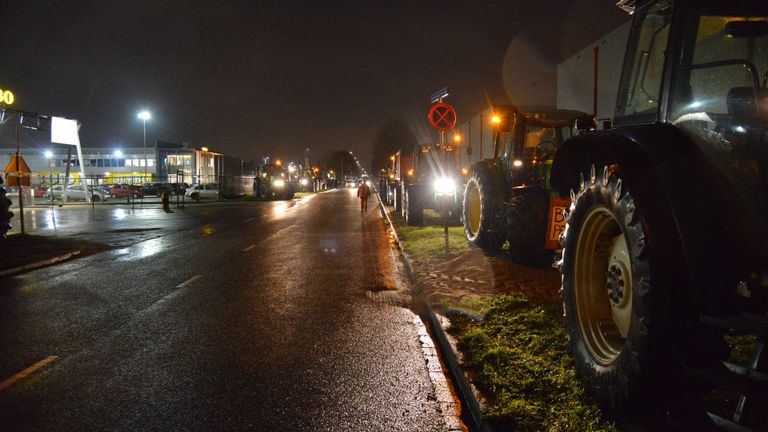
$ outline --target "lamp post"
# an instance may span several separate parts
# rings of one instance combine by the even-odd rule
[[[143,156],[142,156],[144,163],[144,179],[146,182],[147,170],[146,146],[147,135],[146,132],[146,124],[147,120],[151,119],[151,115],[149,111],[144,110],[138,113],[137,117],[143,121]]]

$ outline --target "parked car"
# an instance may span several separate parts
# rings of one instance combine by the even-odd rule
[[[141,186],[141,190],[145,196],[149,195],[160,196],[164,192],[170,192],[172,188],[169,183],[153,182],[151,183],[146,183]]]
[[[48,195],[48,191],[49,187],[45,186],[39,186],[33,188],[34,197],[37,198],[45,197]]]
[[[185,196],[198,201],[201,199],[217,199],[219,196],[219,184],[196,184],[198,185],[193,185],[187,189]]]
[[[62,200],[71,201],[86,200],[86,190],[83,185],[68,185],[65,195],[63,185],[53,185],[48,191],[47,197],[50,199]],[[88,189],[88,193],[94,202],[104,201],[108,200],[108,195],[89,186]]]
[[[114,198],[125,198],[129,197],[138,198],[143,197],[144,194],[140,187],[132,185],[126,184],[113,184],[110,192]]]
[[[177,195],[181,195],[186,193],[186,190],[190,188],[190,185],[186,183],[169,183],[170,186],[172,194]]]

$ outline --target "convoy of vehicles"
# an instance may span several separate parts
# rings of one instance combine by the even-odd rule
[[[424,208],[439,208],[436,196],[450,196],[448,212],[456,218],[461,214],[468,242],[494,254],[507,242],[511,257],[521,263],[542,266],[553,264],[556,249],[563,249],[557,264],[562,274],[562,296],[570,350],[577,372],[592,395],[606,408],[638,412],[648,409],[687,415],[697,412],[686,401],[725,386],[739,396],[736,411],[729,419],[710,413],[693,419],[703,425],[745,431],[753,420],[752,402],[767,393],[768,369],[765,340],[768,330],[768,3],[751,0],[620,0],[619,5],[634,14],[612,127],[597,131],[592,117],[578,111],[554,110],[523,111],[514,106],[495,106],[493,157],[473,164],[466,182],[449,146],[426,145],[399,150],[386,174],[385,201],[401,212],[408,224],[422,225]],[[292,199],[295,189],[282,167],[274,164],[259,165],[252,189],[260,199]],[[754,336],[752,359],[746,366],[725,361],[729,351],[724,336]],[[108,195],[90,187],[53,185],[47,192],[51,199],[107,200]],[[189,187],[185,195],[195,200],[219,197],[218,184],[202,184]],[[111,194],[117,196],[152,192],[114,184]],[[358,187],[360,179],[346,179],[345,187]],[[686,388],[686,399],[674,390]]]

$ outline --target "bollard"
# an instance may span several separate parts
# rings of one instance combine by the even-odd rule
[[[163,210],[168,213],[170,213],[171,212],[170,207],[170,197],[169,199],[170,194],[167,190],[162,193],[162,200]]]

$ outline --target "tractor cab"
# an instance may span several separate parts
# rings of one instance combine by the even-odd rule
[[[492,122],[495,126],[494,131],[494,157],[499,159],[510,186],[515,187],[543,184],[549,189],[549,171],[555,154],[563,141],[584,131],[595,130],[594,118],[580,111],[564,110],[540,110],[536,112],[522,112],[512,106],[497,106]]]

